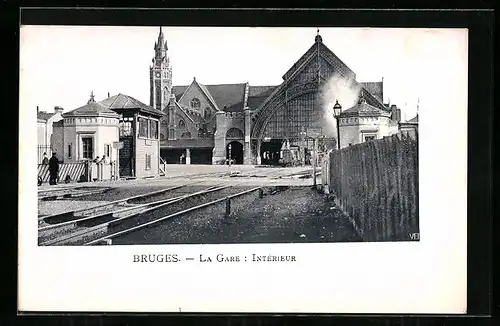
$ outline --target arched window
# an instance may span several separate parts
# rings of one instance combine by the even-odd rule
[[[201,105],[200,100],[197,98],[193,98],[190,103],[191,108],[195,109],[199,109]]]
[[[179,122],[178,126],[180,129],[184,129],[186,128],[186,124],[185,124],[184,120],[181,119]]]
[[[192,139],[191,134],[190,132],[184,132],[183,134],[182,132],[181,138],[186,139],[190,139],[191,137]]]
[[[206,107],[204,111],[204,118],[206,119],[210,118],[211,114],[211,111],[209,107]]]
[[[157,109],[161,109],[161,87],[158,85],[156,88],[156,107]]]
[[[243,132],[240,129],[236,128],[231,128],[227,131],[226,136],[226,138],[229,139],[239,139],[244,138]]]

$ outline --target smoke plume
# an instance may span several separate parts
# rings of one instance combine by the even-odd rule
[[[323,87],[320,91],[320,101],[323,111],[323,133],[328,137],[336,137],[336,121],[334,117],[333,107],[337,99],[342,108],[343,111],[354,106],[358,99],[359,93],[361,89],[360,85],[352,79],[348,79],[336,74],[334,74]]]

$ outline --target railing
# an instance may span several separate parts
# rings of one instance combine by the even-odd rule
[[[332,150],[322,163],[322,167],[324,179],[323,184],[326,191],[334,195],[336,204],[343,212],[347,214],[364,239],[368,241],[376,241],[415,240],[419,238],[418,194],[418,132],[401,133],[381,139],[355,145],[339,150]]]
[[[117,180],[119,176],[116,171],[116,162],[106,163],[98,163],[87,161],[82,162],[70,163],[63,163],[59,164],[58,181],[59,183],[64,182],[87,182],[94,181]],[[38,167],[38,176],[41,180],[44,183],[48,182],[50,177],[49,165],[39,164]]]
[[[163,158],[159,157],[160,161],[159,171],[161,176],[165,176],[166,174],[166,167],[167,163]]]

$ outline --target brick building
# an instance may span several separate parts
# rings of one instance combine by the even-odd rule
[[[321,102],[321,89],[331,76],[336,75],[351,80],[354,86],[358,88],[365,107],[376,111],[380,118],[380,127],[376,134],[377,138],[396,126],[400,119],[400,109],[383,103],[383,82],[357,83],[355,73],[340,60],[323,42],[318,32],[312,45],[282,77],[283,81],[280,85],[259,86],[247,83],[235,84],[206,85],[194,78],[191,84],[183,86],[172,86],[172,69],[167,53],[168,47],[161,29],[154,47],[155,53],[150,71],[150,105],[166,114],[160,121],[160,140],[161,156],[169,163],[204,164],[216,164],[224,161],[230,156],[238,164],[277,164],[280,157],[280,151],[284,143],[288,146],[302,146],[305,152],[312,149],[313,140],[308,137],[304,130],[318,129],[323,131],[323,139],[336,142],[336,128],[325,124],[324,113]],[[359,137],[359,128],[352,137]]]

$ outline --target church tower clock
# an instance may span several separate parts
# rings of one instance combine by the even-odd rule
[[[167,49],[168,51],[167,43],[164,38],[161,26],[157,41],[154,46],[155,54],[152,60],[152,66],[150,66],[150,104],[152,107],[167,113],[167,108],[172,90],[172,70],[169,59],[167,55]]]

